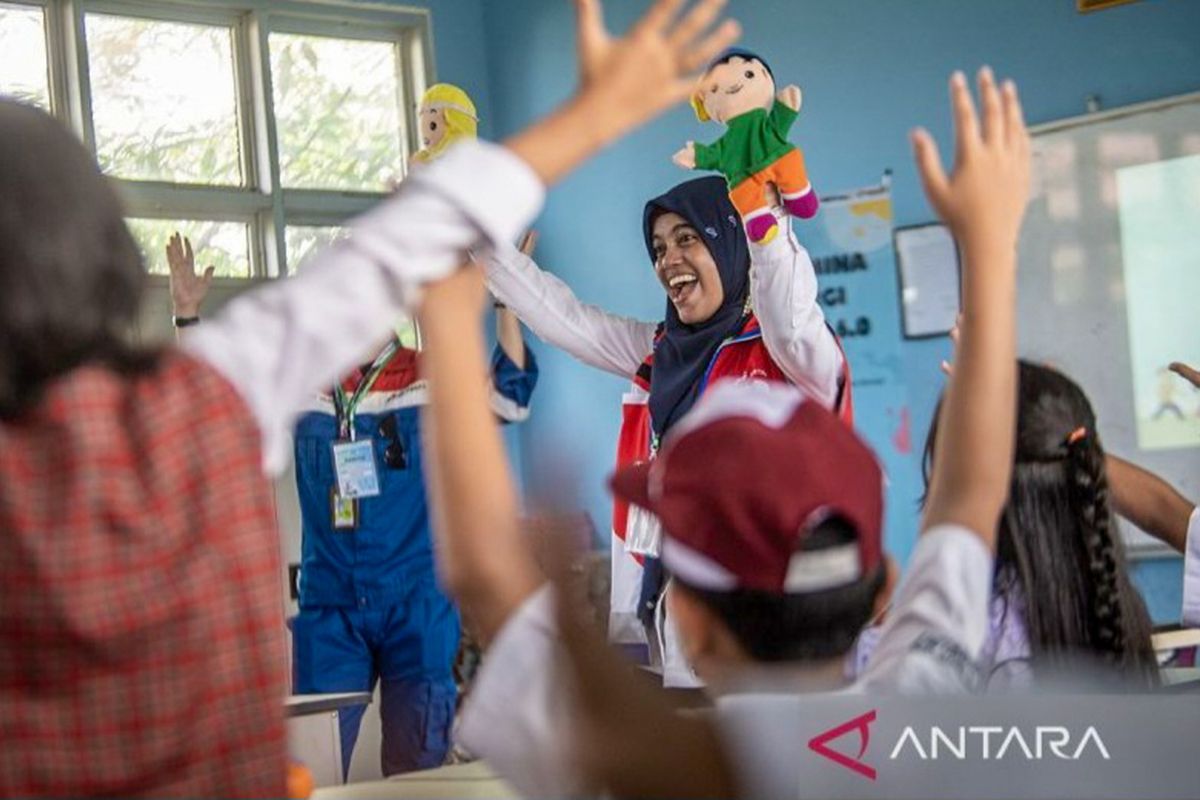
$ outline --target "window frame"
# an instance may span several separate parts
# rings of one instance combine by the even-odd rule
[[[431,12],[423,8],[341,0],[30,0],[3,0],[8,5],[41,8],[44,18],[51,113],[70,127],[96,156],[85,15],[95,13],[149,19],[157,21],[226,26],[230,27],[243,186],[221,186],[114,178],[128,217],[155,219],[189,219],[243,222],[248,225],[250,277],[219,279],[232,286],[250,285],[260,279],[287,277],[286,225],[342,225],[386,196],[386,192],[283,188],[280,179],[279,145],[273,100],[269,35],[275,33],[390,42],[397,48],[397,87],[402,123],[398,132],[402,163],[396,165],[397,175],[404,175],[419,136],[416,101],[434,78]],[[165,283],[165,276],[150,275],[151,283]]]

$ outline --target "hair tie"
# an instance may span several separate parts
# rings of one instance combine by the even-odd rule
[[[1087,437],[1088,432],[1086,427],[1082,426],[1076,429],[1069,434],[1066,439],[1066,443],[1068,447],[1072,446]]]

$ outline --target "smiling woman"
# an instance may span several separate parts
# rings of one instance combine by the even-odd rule
[[[618,447],[618,466],[654,457],[659,440],[713,382],[722,377],[795,383],[850,423],[852,415],[848,364],[816,301],[816,279],[810,258],[783,221],[780,226],[786,233],[763,245],[750,245],[722,178],[714,176],[687,181],[646,204],[643,215],[643,233],[648,256],[668,299],[662,322],[631,320],[580,302],[566,285],[512,247],[498,249],[485,265],[490,288],[499,300],[509,306],[538,336],[588,364],[634,382],[625,398]],[[610,635],[624,643],[646,642],[665,659],[664,679],[668,686],[695,686],[698,682],[675,648],[669,620],[657,618],[662,585],[655,566],[659,537],[652,519],[618,502],[614,510]]]
[[[703,244],[699,233],[681,215],[671,212],[664,212],[653,222],[653,251],[656,272],[681,320],[688,324],[701,322],[710,318],[720,306],[725,296],[722,282],[712,255]]]

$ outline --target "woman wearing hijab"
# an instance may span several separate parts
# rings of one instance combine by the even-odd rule
[[[685,182],[646,204],[643,216],[643,236],[656,276],[667,293],[666,315],[661,323],[637,321],[582,303],[562,281],[543,270],[514,247],[499,247],[485,265],[490,290],[542,339],[590,365],[633,381],[632,389],[625,395],[618,447],[618,467],[652,458],[663,436],[717,378],[790,382],[852,423],[849,365],[816,300],[817,281],[811,260],[786,223],[780,226],[787,234],[762,245],[748,244],[739,216],[729,200],[725,181],[716,175]],[[656,520],[618,500],[614,509],[612,577],[610,637],[625,644],[651,640],[651,659],[661,658],[665,686],[694,687],[700,684],[682,658],[658,601],[663,581],[657,563],[658,530]]]

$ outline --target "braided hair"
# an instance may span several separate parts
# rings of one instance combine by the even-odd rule
[[[1123,547],[1113,515],[1105,467],[1105,453],[1097,431],[1094,411],[1081,388],[1066,376],[1050,368],[1022,361],[1019,365],[1018,419],[1014,470],[1009,495],[998,529],[995,592],[1021,600],[1035,668],[1067,666],[1082,656],[1125,679],[1147,686],[1156,682],[1157,670],[1150,638],[1151,627],[1143,601],[1128,579]],[[924,470],[928,485],[939,408],[926,443]]]

